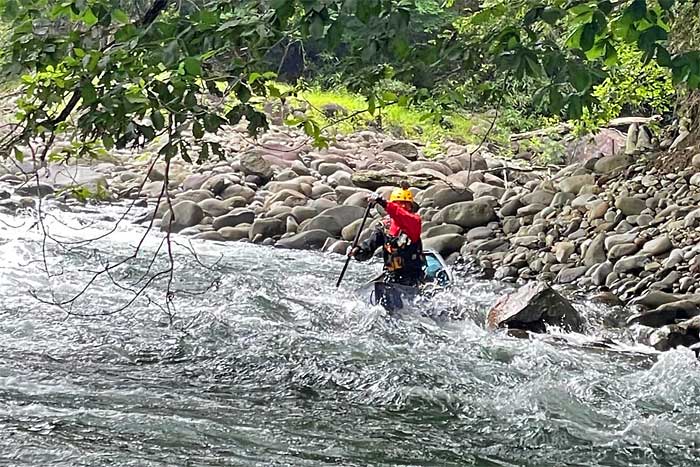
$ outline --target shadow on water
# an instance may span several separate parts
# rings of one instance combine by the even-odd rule
[[[436,314],[460,313],[461,320],[434,319],[424,316],[425,307],[391,319],[381,308],[366,306],[350,293],[379,265],[353,264],[341,289],[334,288],[343,258],[316,253],[287,251],[242,244],[196,243],[201,262],[217,265],[205,270],[183,250],[178,250],[177,289],[200,290],[220,278],[219,285],[203,295],[176,295],[176,326],[170,326],[160,307],[139,299],[128,312],[92,319],[67,318],[61,310],[38,303],[26,293],[31,288],[46,292],[49,284],[33,261],[41,258],[41,243],[34,237],[17,238],[0,229],[1,356],[0,377],[0,453],[8,465],[123,466],[288,466],[394,466],[653,466],[697,465],[700,415],[698,364],[691,351],[677,350],[657,356],[631,346],[623,333],[614,330],[594,331],[604,311],[582,304],[592,332],[586,335],[551,334],[543,339],[522,340],[484,330],[485,311],[508,287],[463,277],[454,290],[437,295],[427,306]],[[51,267],[67,271],[51,283],[58,294],[76,293],[87,276],[78,270],[94,258],[94,245],[67,253],[50,246]],[[87,313],[116,307],[128,297],[107,282],[98,282],[93,291],[75,304],[77,309]],[[101,255],[126,255],[139,231],[127,229],[117,239],[98,244]],[[138,277],[149,263],[145,259],[120,272],[125,277]],[[602,338],[613,339],[615,349],[595,348],[591,343]]]

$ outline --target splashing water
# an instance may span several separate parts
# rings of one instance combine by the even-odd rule
[[[628,347],[623,334],[597,326],[601,309],[581,304],[589,324],[589,335],[569,336],[567,343],[552,339],[520,340],[484,330],[485,311],[508,287],[463,277],[454,290],[438,294],[424,307],[460,313],[462,320],[432,319],[417,311],[394,318],[353,298],[351,291],[374,273],[379,265],[353,264],[340,291],[334,287],[343,258],[312,252],[297,252],[237,243],[193,243],[200,261],[176,244],[174,322],[170,321],[159,303],[166,283],[160,281],[150,300],[139,299],[123,313],[79,319],[32,297],[71,296],[80,291],[99,264],[129,255],[144,231],[125,225],[107,239],[66,249],[48,242],[46,260],[55,276],[49,280],[42,271],[44,242],[29,218],[4,217],[14,228],[0,223],[1,272],[0,457],[2,465],[104,466],[270,466],[379,466],[402,465],[431,466],[691,466],[700,463],[700,386],[697,361],[691,351],[679,350],[656,356]],[[49,221],[52,233],[76,239],[100,235],[118,214],[103,210],[99,213],[57,214],[63,224]],[[72,307],[75,313],[96,314],[120,307],[131,295],[102,278]],[[135,281],[146,271],[162,237],[154,236],[136,261],[114,273],[121,279]],[[584,343],[598,336],[615,337],[624,352],[588,348]],[[218,285],[204,294],[196,294],[218,280]],[[159,258],[152,265],[162,269],[166,260]]]

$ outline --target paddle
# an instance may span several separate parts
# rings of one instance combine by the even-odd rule
[[[350,251],[351,251],[357,246],[361,232],[362,232],[366,221],[369,215],[372,206],[372,202],[369,202],[364,213],[360,226],[355,235]],[[337,282],[336,287],[339,287],[341,283],[349,264],[351,257],[349,253],[345,263]]]

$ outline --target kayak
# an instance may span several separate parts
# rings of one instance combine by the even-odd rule
[[[385,282],[385,274],[383,273],[357,289],[355,294],[371,305],[381,305],[389,312],[401,310],[414,301],[418,296],[449,287],[453,282],[453,275],[450,269],[440,254],[433,250],[424,250],[425,263],[423,268],[424,276],[424,284],[416,287],[403,285],[395,283]]]

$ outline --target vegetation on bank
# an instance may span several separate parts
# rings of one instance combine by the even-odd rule
[[[5,67],[8,76],[23,83],[18,125],[1,140],[4,154],[38,136],[51,144],[57,134],[69,132],[76,141],[102,144],[107,148],[145,145],[154,140],[164,140],[161,156],[195,162],[223,153],[220,145],[204,137],[208,133],[217,133],[223,124],[236,124],[245,118],[251,134],[266,130],[268,122],[258,103],[284,98],[276,82],[304,79],[325,84],[322,91],[306,91],[307,99],[321,104],[330,89],[336,104],[346,103],[349,113],[365,104],[367,116],[358,117],[356,123],[372,122],[433,144],[452,138],[469,143],[482,138],[495,111],[500,116],[492,136],[497,139],[510,129],[524,130],[547,119],[580,121],[588,130],[623,112],[670,112],[674,90],[700,88],[700,52],[682,41],[673,43],[673,27],[686,20],[678,16],[684,4],[673,0],[569,1],[497,0],[486,2],[439,2],[435,0],[332,0],[206,1],[176,2],[165,0],[61,0],[0,0],[0,10],[8,27]],[[297,122],[319,145],[324,143],[323,128],[332,122],[315,110]],[[200,153],[191,154],[184,130],[191,127]],[[340,130],[354,123],[349,118],[338,123]],[[346,92],[361,94],[365,102]]]

